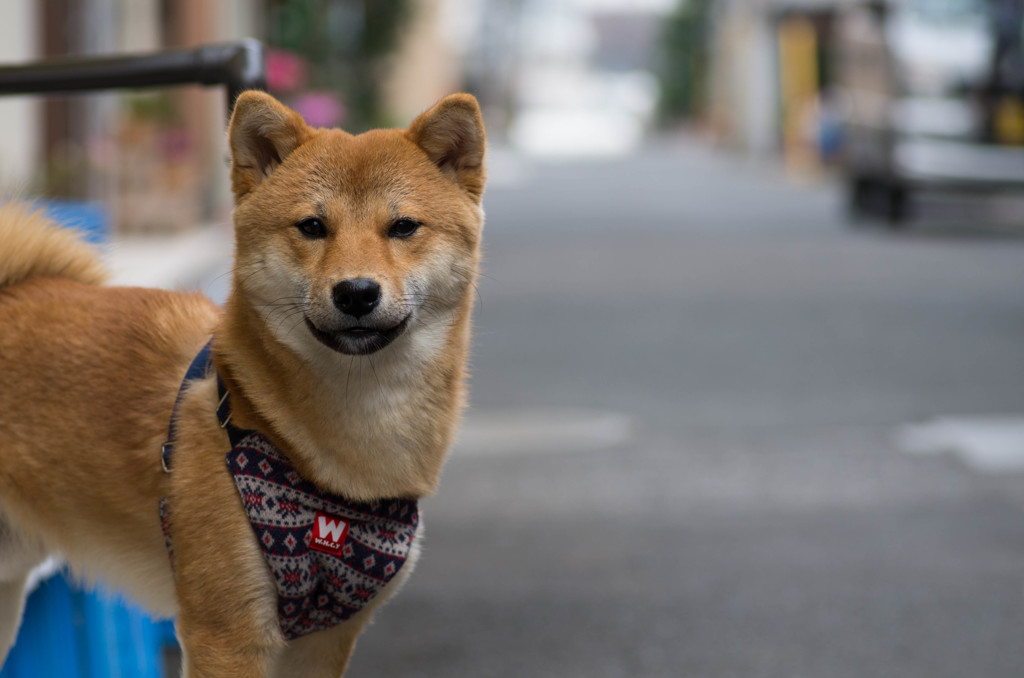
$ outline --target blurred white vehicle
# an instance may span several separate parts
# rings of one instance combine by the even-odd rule
[[[840,15],[837,33],[837,72],[845,121],[845,166],[852,214],[876,213],[897,224],[907,216],[908,196],[914,191],[929,189],[956,190],[995,190],[1024,187],[1024,0],[852,0]]]

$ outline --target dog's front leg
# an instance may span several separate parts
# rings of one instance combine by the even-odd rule
[[[227,530],[227,515],[235,513],[222,508],[220,514],[210,514],[204,526],[212,532],[229,535],[222,543],[196,538],[194,530],[182,529],[191,523],[192,518],[181,518],[173,508],[171,516],[175,549],[176,584],[180,608],[176,628],[184,652],[185,678],[266,678],[277,654],[284,648],[285,642],[277,622],[276,589],[261,553],[256,546],[247,522]],[[176,538],[184,532],[192,532],[192,539]]]
[[[256,547],[248,523],[227,531],[231,536],[218,545],[212,538],[203,545],[202,540],[181,538],[175,541],[176,583],[180,608],[176,626],[183,651],[186,678],[267,678],[275,658],[286,645],[277,623],[276,590],[261,552]],[[225,512],[221,508],[221,515],[211,514],[205,526],[217,533],[216,526],[225,527]],[[176,527],[183,527],[173,511],[172,518]]]
[[[268,668],[272,663],[275,649],[267,645],[249,641],[231,641],[224,636],[225,632],[219,629],[196,629],[186,630],[187,626],[178,624],[177,629],[183,652],[183,678],[267,678],[270,674]]]
[[[287,647],[277,657],[270,675],[274,678],[291,678],[299,676],[306,678],[339,678],[344,674],[357,639],[369,618],[369,614],[360,613],[343,623],[331,629],[316,632],[288,642]]]
[[[211,380],[197,382],[181,405],[182,422],[170,474],[169,515],[170,536],[174,551],[175,584],[179,607],[177,630],[184,654],[186,678],[266,678],[276,655],[286,645],[278,623],[276,585],[252,529],[225,461],[225,450],[230,448],[226,434],[220,429],[210,404],[216,402],[216,384]]]

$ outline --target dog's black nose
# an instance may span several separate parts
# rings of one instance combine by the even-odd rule
[[[359,318],[372,312],[379,303],[381,295],[380,285],[374,281],[366,278],[345,279],[333,288],[333,300],[336,307],[346,314]]]

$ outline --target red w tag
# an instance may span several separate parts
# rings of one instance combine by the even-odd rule
[[[310,548],[335,555],[341,555],[342,546],[348,533],[349,524],[343,519],[317,511],[315,517],[310,544]]]

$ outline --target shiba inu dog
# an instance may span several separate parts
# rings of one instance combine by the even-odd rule
[[[29,572],[49,555],[60,555],[76,575],[127,594],[159,615],[175,616],[187,676],[341,676],[358,635],[376,608],[402,585],[418,555],[416,499],[434,490],[463,405],[472,298],[481,238],[485,134],[478,106],[469,94],[446,97],[403,130],[376,130],[354,136],[339,130],[315,129],[266,93],[246,92],[238,100],[229,127],[236,249],[232,292],[223,310],[199,294],[103,286],[104,272],[94,252],[71,234],[17,203],[0,208],[0,608],[0,652],[7,652],[16,636]],[[192,360],[212,338],[207,359]]]

